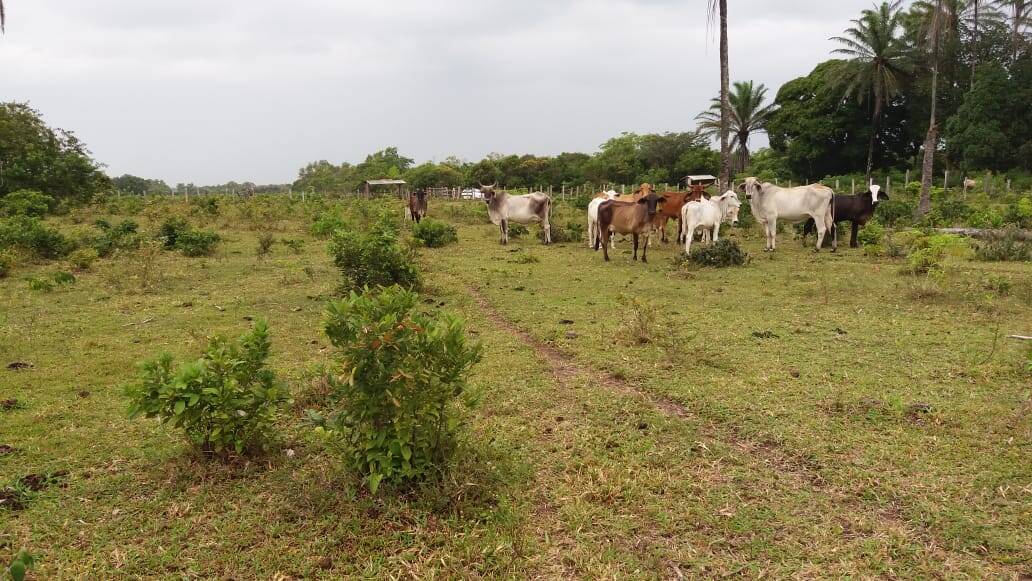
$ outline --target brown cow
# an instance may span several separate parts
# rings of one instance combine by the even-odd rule
[[[408,207],[410,218],[418,224],[426,214],[428,205],[427,202],[428,193],[423,189],[418,189],[410,193],[408,203]]]
[[[611,236],[615,233],[632,234],[634,247],[633,260],[637,260],[637,255],[639,244],[639,237],[644,234],[645,242],[642,252],[642,262],[647,263],[646,256],[649,236],[654,228],[657,207],[661,199],[655,192],[649,191],[646,195],[633,202],[626,202],[614,200],[604,202],[599,206],[598,213],[600,236],[596,238],[594,247],[597,252],[600,245],[604,251],[605,260],[609,261],[608,250]]]
[[[659,230],[661,234],[661,242],[667,242],[666,227],[668,221],[672,219],[677,220],[679,224],[678,233],[680,230],[681,210],[686,203],[703,199],[704,193],[700,190],[691,191],[680,192],[672,191],[664,192],[657,194],[662,197],[662,201],[658,208],[655,220],[655,228]]]
[[[655,191],[652,185],[648,183],[642,183],[637,190],[630,194],[624,194],[616,197],[616,201],[629,202],[633,202],[642,198]]]

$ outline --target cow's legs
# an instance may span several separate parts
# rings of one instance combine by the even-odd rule
[[[637,262],[637,257],[639,245],[639,233],[632,233],[633,245],[633,255],[632,259]]]
[[[508,221],[504,219],[500,221],[501,239],[500,243],[503,245],[507,245],[508,239]]]
[[[588,221],[587,231],[588,237],[588,247],[591,248],[595,247],[596,239],[596,229],[595,222],[589,218]]]
[[[767,246],[767,250],[771,251],[775,251],[776,235],[776,219],[770,219],[766,224]]]
[[[609,255],[609,246],[611,235],[608,231],[599,233],[600,239],[600,243],[602,247],[604,254],[604,260],[608,262],[610,260]]]
[[[718,222],[713,228],[713,236],[711,242],[715,243],[715,242],[719,240],[719,236],[720,222]]]
[[[685,225],[685,231],[684,235],[685,241],[685,253],[690,255],[690,249],[693,239],[694,241],[695,228],[695,224]]]
[[[647,249],[649,245],[651,238],[651,232],[645,234],[645,243],[643,247],[642,254],[642,262],[647,264]]]
[[[551,243],[550,232],[550,225],[547,217],[542,221],[542,226],[544,234],[544,240],[546,245]]]
[[[856,221],[852,222],[850,245],[851,248],[858,248],[858,235],[859,225]]]
[[[827,229],[824,220],[824,216],[815,216],[814,219],[817,231],[817,241],[815,251],[819,252],[822,246],[823,242]]]

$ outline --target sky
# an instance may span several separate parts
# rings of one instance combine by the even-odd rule
[[[694,130],[696,116],[719,91],[719,54],[716,27],[707,21],[708,0],[291,0],[5,0],[8,30],[0,39],[0,101],[29,101],[50,125],[75,131],[111,175],[126,173],[178,183],[215,184],[231,180],[286,184],[309,161],[360,162],[370,153],[392,145],[418,162],[439,161],[451,155],[475,161],[490,153],[554,155],[563,151],[593,152],[607,139],[626,131],[640,133]],[[782,83],[807,74],[835,48],[829,38],[839,34],[872,0],[729,0],[730,80],[750,80],[767,85],[771,100]]]

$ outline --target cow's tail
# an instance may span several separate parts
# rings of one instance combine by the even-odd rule
[[[830,227],[832,230],[832,241],[833,249],[837,248],[837,225],[835,221],[835,194],[833,191],[828,209],[828,220],[830,220]]]

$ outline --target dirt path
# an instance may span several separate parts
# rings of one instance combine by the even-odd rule
[[[470,285],[469,292],[477,306],[492,324],[514,336],[534,351],[547,366],[555,382],[561,386],[570,386],[580,377],[586,377],[599,385],[619,394],[642,401],[664,415],[693,423],[702,437],[729,445],[780,474],[792,479],[811,494],[824,496],[841,505],[848,506],[873,519],[881,534],[895,533],[922,547],[942,562],[954,561],[959,557],[976,560],[1003,574],[1019,579],[1032,579],[1028,573],[1016,567],[993,561],[986,561],[984,557],[948,549],[943,539],[933,531],[908,520],[895,502],[887,506],[873,506],[852,494],[829,485],[821,473],[820,467],[808,458],[793,454],[776,442],[755,440],[745,435],[734,425],[713,422],[699,416],[679,402],[650,393],[627,381],[605,372],[580,364],[570,355],[534,337],[501,315],[478,288]],[[547,511],[554,511],[554,507],[541,507]]]

